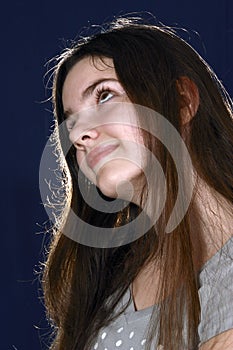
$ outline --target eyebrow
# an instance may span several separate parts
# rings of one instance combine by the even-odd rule
[[[113,82],[117,81],[118,83],[118,80],[114,78],[107,78],[103,79],[104,78],[100,79],[99,79],[90,84],[82,93],[82,99],[84,99],[91,95],[95,89],[98,85],[107,81],[115,81]]]
[[[84,100],[92,94],[96,87],[97,86],[100,84],[108,81],[109,82],[113,81],[114,82],[118,82],[118,80],[114,78],[107,78],[103,79],[104,78],[96,80],[90,84],[87,88],[85,88],[81,95],[81,99]],[[67,118],[71,115],[76,113],[71,109],[68,109],[64,111],[64,117]]]

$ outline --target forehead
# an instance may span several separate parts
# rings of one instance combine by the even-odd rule
[[[63,86],[63,91],[68,84],[72,84],[77,81],[79,85],[85,85],[85,82],[96,78],[109,76],[115,75],[115,71],[113,61],[112,59],[104,57],[103,58],[97,57],[91,57],[89,56],[82,59],[75,64],[68,73]]]
[[[109,58],[103,57],[91,57],[89,56],[82,59],[75,64],[68,73],[63,85],[62,94],[63,105],[70,105],[71,102],[75,100],[81,101],[82,92],[90,85],[96,81],[100,79],[117,78],[114,67],[113,60]]]
[[[79,67],[82,69],[84,69],[92,71],[106,71],[114,69],[113,59],[107,57],[103,57],[93,56],[95,57],[90,56],[86,56],[80,60],[74,65],[70,71],[70,72],[76,68]]]

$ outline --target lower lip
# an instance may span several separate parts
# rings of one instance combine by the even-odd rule
[[[93,169],[98,163],[101,159],[109,154],[114,151],[117,147],[116,145],[112,146],[112,145],[110,146],[106,146],[104,150],[95,156],[93,156],[95,157],[87,156],[87,162],[89,167]]]

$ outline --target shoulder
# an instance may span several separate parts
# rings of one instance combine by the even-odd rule
[[[224,245],[203,267],[199,275],[199,294],[201,309],[201,317],[198,329],[200,344],[204,344],[199,348],[202,350],[210,349],[208,342],[215,342],[217,337],[223,341],[227,336],[228,342],[230,338],[233,344],[233,236]],[[221,348],[216,347],[216,350]]]

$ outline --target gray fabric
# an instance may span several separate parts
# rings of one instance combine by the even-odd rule
[[[203,267],[200,273],[199,278],[200,286],[199,291],[199,295],[201,306],[201,321],[198,328],[200,343],[202,343],[215,336],[229,329],[233,328],[233,237],[223,246],[223,248],[214,255]]]
[[[223,247],[220,251],[215,254],[202,268],[199,275],[199,294],[201,306],[201,321],[199,325],[198,330],[200,340],[200,344],[215,336],[229,329],[233,328],[233,238],[231,238]],[[117,318],[117,320],[104,329],[100,331],[98,338],[92,349],[97,350],[141,350],[145,349],[147,326],[148,325],[153,306],[136,312],[132,301],[125,312]],[[125,305],[129,299],[131,291],[127,291],[119,306]],[[155,349],[154,344],[156,344],[156,336],[151,348]],[[158,347],[159,350],[164,348]],[[155,308],[159,307],[155,304]]]

